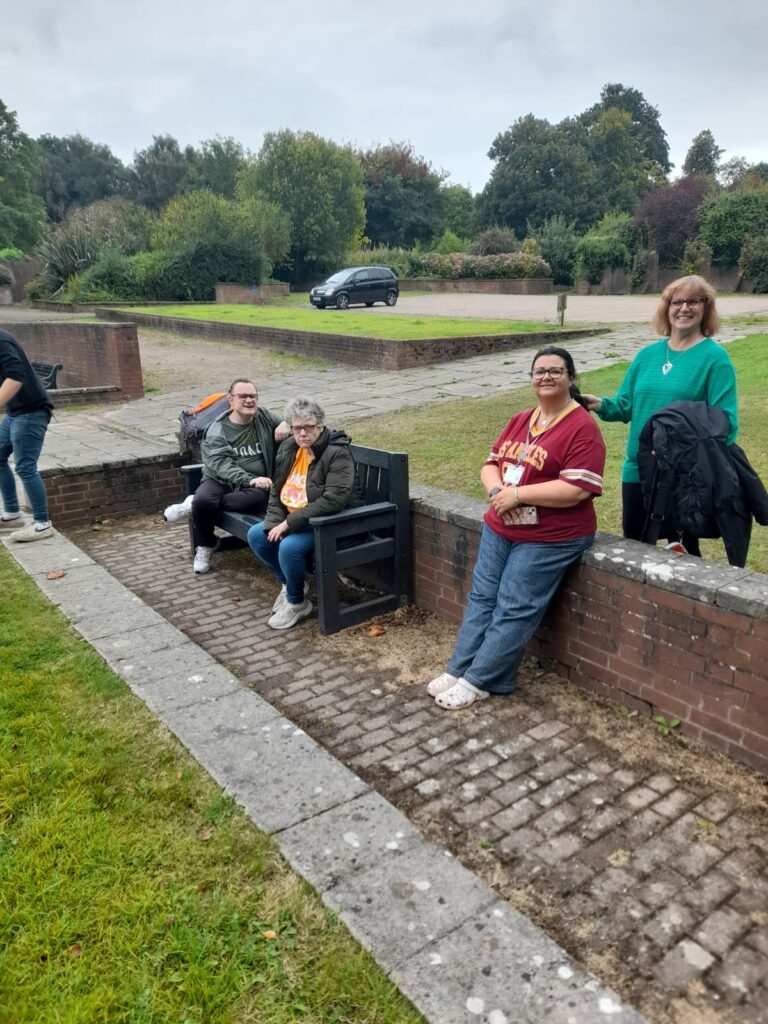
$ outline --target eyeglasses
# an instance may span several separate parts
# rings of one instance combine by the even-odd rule
[[[320,427],[320,424],[316,423],[311,424],[309,423],[304,424],[292,425],[291,428],[292,433],[297,436],[303,433],[312,433]]]
[[[234,393],[229,396],[233,399],[258,401],[258,393],[252,392],[250,393]]]
[[[542,380],[546,375],[553,379],[558,379],[567,371],[562,367],[554,367],[550,368],[537,368],[532,371],[531,375],[534,380]]]
[[[702,298],[693,298],[691,299],[675,299],[670,302],[671,308],[680,309],[683,305],[687,305],[690,308],[695,308],[706,301]]]

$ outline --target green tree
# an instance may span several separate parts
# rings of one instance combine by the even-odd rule
[[[704,200],[699,211],[699,229],[698,240],[710,248],[715,260],[725,264],[735,264],[738,260],[745,241],[749,236],[758,236],[768,232],[768,186],[763,185],[755,189],[738,188],[721,192]]]
[[[391,143],[359,153],[363,176],[366,217],[365,232],[374,245],[412,247],[417,240],[428,245],[446,225],[447,197],[441,186],[445,175],[435,171],[427,161],[415,154],[411,143]]]
[[[589,138],[586,129],[573,120],[566,120],[557,125],[529,114],[520,118],[505,132],[496,137],[488,155],[495,163],[489,181],[477,201],[477,218],[481,228],[501,223],[512,227],[519,237],[525,236],[528,220],[538,224],[553,216],[563,216],[583,230],[593,222],[600,209],[595,166],[589,151]]]
[[[205,188],[228,198],[234,198],[238,174],[245,163],[245,153],[242,145],[231,137],[216,136],[201,143],[199,150],[193,150],[190,157],[189,166],[183,185],[186,190]]]
[[[82,227],[90,237],[92,246],[97,255],[106,248],[130,255],[147,249],[154,219],[154,215],[143,206],[122,197],[114,197],[98,201],[85,207],[72,207],[63,222],[70,227]]]
[[[153,136],[153,143],[143,150],[135,152],[133,166],[133,186],[136,200],[151,210],[158,211],[170,201],[180,190],[194,160],[194,150],[189,146],[183,153],[176,139],[169,135]]]
[[[608,83],[602,89],[599,102],[580,115],[580,121],[590,129],[598,122],[602,114],[614,108],[625,112],[630,116],[630,131],[638,152],[642,158],[658,165],[664,175],[670,172],[672,166],[669,159],[669,148],[664,131],[661,126],[658,108],[651,105],[639,90],[616,83]]]
[[[576,245],[578,238],[574,222],[569,222],[562,216],[554,216],[546,220],[538,227],[528,226],[528,236],[536,237],[542,257],[551,267],[554,284],[566,285],[573,283],[573,275]]]
[[[85,206],[103,198],[126,193],[129,179],[127,169],[106,145],[98,144],[79,134],[65,137],[45,135],[38,138],[37,143],[40,153],[40,168],[39,191],[45,203],[49,220],[55,223],[60,222],[72,205]]]
[[[446,228],[462,238],[470,238],[475,228],[475,197],[468,187],[458,184],[443,184],[442,191],[445,202],[445,220]]]
[[[357,242],[362,231],[365,216],[361,167],[350,147],[343,147],[309,132],[296,132],[287,129],[277,132],[267,132],[258,155],[239,176],[239,188],[242,195],[264,198],[282,208],[290,216],[292,271],[295,280],[303,281],[307,275],[332,268],[343,260],[345,252]]]
[[[0,248],[15,246],[27,252],[37,243],[42,233],[45,216],[44,204],[37,194],[37,179],[39,168],[38,152],[33,141],[19,127],[15,112],[10,110],[0,99]]]
[[[639,143],[637,134],[634,130],[630,112],[616,107],[611,107],[600,112],[592,125],[590,135],[592,157],[596,168],[597,184],[602,210],[606,212],[611,210],[630,213],[641,197],[657,184],[661,173],[658,164],[645,156]]]
[[[714,137],[710,130],[705,129],[695,136],[687,153],[682,168],[683,174],[687,176],[702,175],[714,177],[718,172],[720,158],[725,151],[716,145]]]

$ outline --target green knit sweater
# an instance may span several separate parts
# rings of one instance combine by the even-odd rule
[[[738,416],[735,371],[725,350],[711,338],[706,338],[689,349],[678,352],[668,349],[667,338],[641,349],[631,364],[614,398],[603,398],[598,416],[605,421],[631,422],[621,482],[639,482],[637,456],[640,433],[650,416],[668,404],[678,401],[701,401],[720,408],[727,414],[731,428],[726,444],[734,443],[738,430]],[[668,357],[673,366],[665,376],[662,369]]]

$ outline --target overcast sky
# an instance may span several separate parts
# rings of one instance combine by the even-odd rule
[[[126,163],[157,134],[171,133],[184,146],[218,135],[232,136],[257,153],[265,130],[308,130],[357,148],[402,139],[454,181],[480,191],[493,168],[486,154],[496,135],[528,112],[555,122],[591,107],[608,81],[638,88],[658,110],[678,173],[693,136],[708,127],[728,158],[739,154],[752,162],[768,159],[768,12],[765,0],[684,3],[679,0],[463,0],[355,0],[335,4],[301,0],[57,0],[4,2],[0,54],[0,98],[17,114],[21,128],[30,136],[82,134],[109,147]]]

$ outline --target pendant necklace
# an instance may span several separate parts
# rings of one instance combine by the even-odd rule
[[[670,360],[670,356],[669,343],[667,343],[667,357],[665,362],[662,367],[662,373],[666,376],[670,371],[673,367],[673,363]]]

